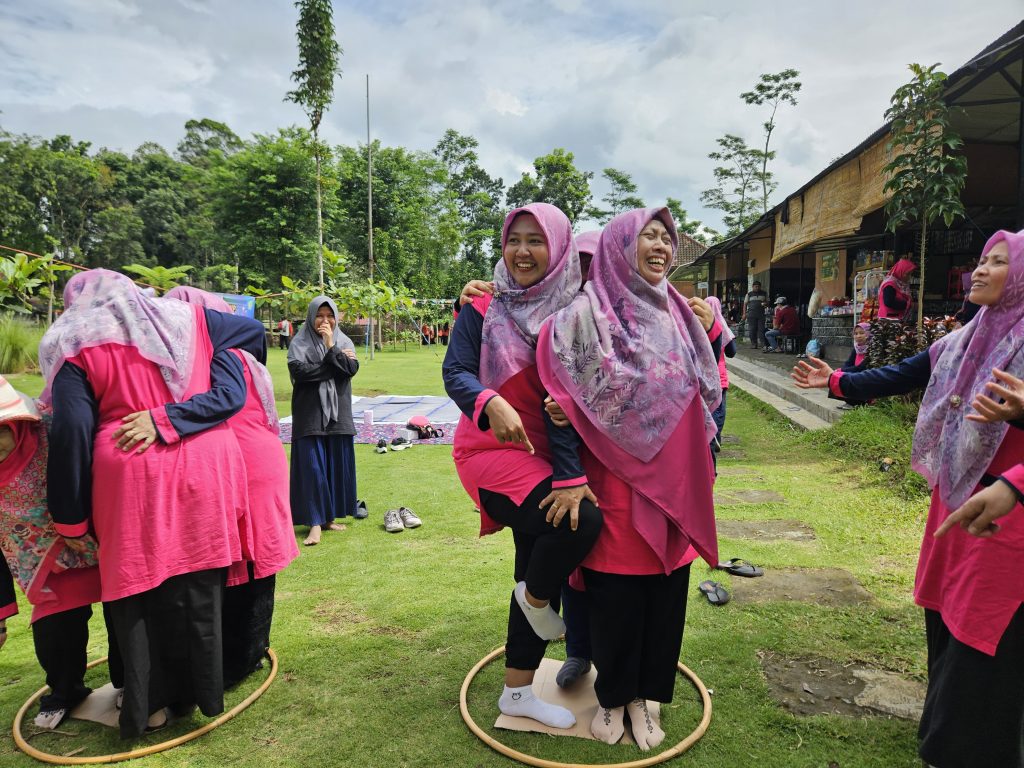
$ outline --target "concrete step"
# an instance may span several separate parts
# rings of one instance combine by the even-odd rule
[[[735,378],[737,384],[751,394],[774,406],[789,418],[791,414],[786,412],[789,406],[793,406],[813,417],[822,424],[812,427],[807,425],[808,429],[822,428],[838,421],[844,413],[839,408],[841,401],[828,398],[826,389],[805,390],[799,389],[788,375],[768,365],[761,365],[736,357],[726,359],[731,384]],[[780,408],[775,402],[771,402],[747,388],[755,387],[763,393],[771,394],[773,400],[782,400],[787,404]],[[740,380],[749,386],[742,386]]]

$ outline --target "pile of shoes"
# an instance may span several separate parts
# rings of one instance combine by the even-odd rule
[[[413,513],[411,509],[403,506],[397,509],[388,510],[384,515],[384,527],[387,532],[392,533],[400,532],[406,529],[411,529],[416,528],[422,525],[421,519]]]
[[[401,451],[412,446],[412,443],[404,437],[399,436],[392,439],[390,445],[391,451]],[[376,443],[375,452],[379,454],[384,454],[388,452],[388,442],[383,437]]]

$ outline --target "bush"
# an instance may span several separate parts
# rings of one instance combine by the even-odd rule
[[[918,332],[917,326],[886,319],[876,319],[871,322],[871,337],[868,350],[868,359],[869,367],[874,368],[898,363],[930,347],[932,343],[953,330],[955,322],[951,316],[942,318],[925,318],[922,333]]]
[[[911,449],[918,409],[918,403],[890,397],[871,406],[860,407],[845,414],[832,428],[805,433],[805,439],[837,456],[864,464],[867,476],[880,478],[905,498],[917,498],[930,492],[926,481],[911,469]],[[891,458],[893,462],[888,472],[882,473],[879,468],[884,458]]]
[[[0,315],[0,373],[21,373],[38,366],[38,346],[44,332],[42,328],[31,322],[12,315]]]

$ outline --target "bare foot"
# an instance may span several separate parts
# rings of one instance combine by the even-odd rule
[[[654,721],[649,712],[646,700],[640,699],[635,699],[626,706],[631,722],[631,731],[635,741],[642,751],[647,751],[661,743],[665,737],[665,733]]]
[[[303,542],[304,546],[313,546],[319,544],[321,537],[321,526],[317,525],[311,527],[308,535]]]
[[[624,707],[604,708],[599,706],[596,714],[591,724],[591,734],[598,740],[610,744],[616,744],[624,734]]]
[[[343,531],[347,529],[347,526],[343,524],[338,524],[333,522],[327,526],[327,530],[334,531]]]

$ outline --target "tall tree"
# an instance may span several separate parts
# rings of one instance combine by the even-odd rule
[[[507,204],[513,208],[533,202],[547,202],[561,209],[573,224],[585,213],[592,201],[590,182],[594,172],[581,171],[575,166],[573,153],[557,147],[550,154],[536,158],[534,162],[535,177],[525,172],[519,180],[507,190]]]
[[[690,219],[680,200],[668,196],[664,205],[668,208],[674,219],[677,231],[684,233],[706,246],[708,246],[720,238],[720,233],[713,229],[704,225],[701,221]]]
[[[588,216],[596,220],[603,226],[615,216],[621,212],[644,207],[644,200],[637,195],[638,188],[628,173],[612,168],[605,168],[602,173],[609,186],[609,190],[602,199],[607,207],[603,209],[596,206],[590,206],[587,212]]]
[[[487,246],[500,234],[503,218],[501,207],[504,190],[503,180],[492,178],[479,164],[477,150],[479,143],[474,137],[461,134],[449,128],[433,150],[434,156],[438,158],[448,172],[445,186],[458,212],[461,238],[463,245],[463,260],[469,273],[479,275],[489,273],[489,252]]]
[[[769,148],[771,136],[776,126],[774,119],[779,106],[784,103],[796,106],[796,95],[803,86],[797,79],[799,72],[794,69],[787,69],[775,74],[762,74],[758,83],[752,91],[744,92],[740,97],[748,104],[760,106],[766,104],[771,107],[771,113],[768,120],[763,124],[765,139],[760,177],[762,188],[762,197],[763,213],[767,213],[769,194],[774,188],[767,170],[768,161],[776,156]]]
[[[706,206],[723,211],[723,220],[729,236],[738,234],[759,218],[759,205],[755,196],[758,177],[762,167],[763,153],[759,150],[748,147],[742,138],[731,134],[727,134],[716,140],[721,150],[709,153],[708,157],[721,163],[713,169],[716,187],[701,192],[701,200]],[[770,181],[771,173],[767,172],[771,189],[775,184]]]
[[[190,119],[185,124],[185,137],[178,143],[177,150],[179,159],[191,165],[207,167],[215,156],[228,157],[243,148],[243,141],[224,123],[207,118],[198,120]]]
[[[892,122],[887,150],[894,155],[883,171],[887,177],[883,190],[892,195],[884,206],[888,219],[887,228],[894,233],[901,225],[920,225],[920,280],[918,294],[918,330],[923,329],[923,313],[927,228],[938,217],[942,217],[948,228],[957,217],[966,214],[960,196],[966,182],[968,162],[964,156],[953,153],[964,144],[950,122],[951,109],[944,101],[946,74],[937,70],[938,63],[927,67],[911,63],[912,79],[894,93],[884,117]]]
[[[286,100],[299,104],[306,113],[310,123],[313,153],[316,166],[316,214],[319,249],[318,257],[320,286],[324,286],[323,250],[322,167],[323,154],[318,132],[324,113],[333,99],[334,81],[340,74],[338,59],[342,51],[335,38],[333,11],[331,0],[297,0],[295,5],[299,10],[297,29],[299,52],[299,68],[294,71],[291,77],[298,87],[286,95]]]

